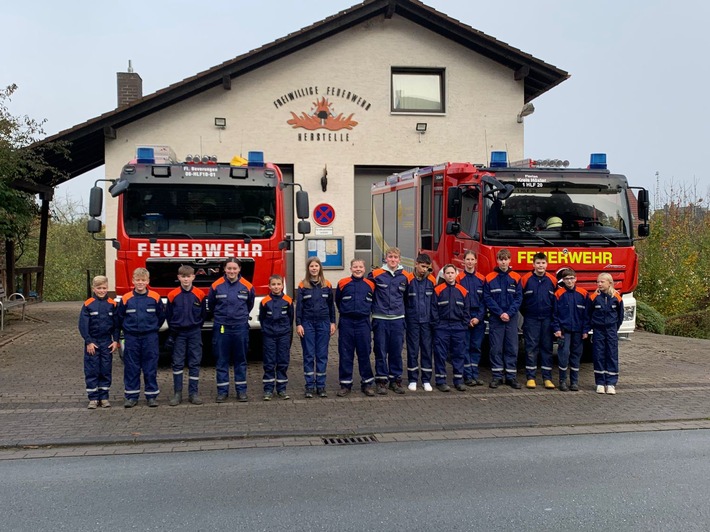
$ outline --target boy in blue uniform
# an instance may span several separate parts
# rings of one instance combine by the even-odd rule
[[[294,315],[293,302],[291,297],[283,293],[283,278],[279,275],[272,275],[269,279],[270,294],[261,300],[259,311],[259,321],[261,326],[263,341],[263,367],[264,371],[263,380],[263,400],[268,401],[272,399],[275,390],[278,397],[284,400],[290,399],[286,392],[288,380],[287,374],[290,361],[290,348],[292,336],[292,327]]]
[[[89,401],[88,408],[95,409],[99,406],[106,408],[112,407],[109,401],[109,391],[112,381],[112,357],[119,344],[119,330],[117,326],[116,307],[115,301],[107,296],[108,288],[108,279],[104,276],[95,276],[92,285],[93,296],[85,301],[80,314],[78,327],[85,344],[84,355],[84,370],[86,386]]]
[[[579,368],[583,351],[583,340],[587,338],[588,324],[588,295],[586,290],[576,286],[576,274],[572,268],[564,268],[558,271],[558,276],[563,284],[555,293],[552,328],[558,341],[559,391],[579,391]],[[567,384],[567,372],[568,366],[570,371],[570,385]]]
[[[229,390],[229,373],[230,363],[233,363],[235,389],[238,402],[247,402],[247,355],[249,339],[249,315],[255,303],[255,292],[252,284],[240,275],[241,261],[237,258],[229,258],[224,265],[224,276],[212,283],[207,298],[207,309],[213,316],[213,348],[216,355],[216,364],[217,404],[226,402]]]
[[[434,338],[435,358],[435,380],[437,389],[442,392],[449,392],[450,388],[446,383],[446,360],[449,355],[453,371],[453,383],[456,390],[464,392],[466,388],[463,382],[464,363],[466,347],[466,333],[471,321],[468,291],[456,281],[457,272],[453,264],[446,264],[442,270],[445,282],[437,286],[435,290],[437,312],[433,320],[435,328]]]
[[[521,281],[523,296],[522,304],[520,310],[524,318],[523,327],[523,336],[525,344],[526,358],[526,387],[533,390],[536,386],[536,372],[539,357],[544,387],[549,390],[555,388],[552,378],[553,338],[551,325],[557,281],[554,275],[547,272],[547,256],[543,253],[538,251],[533,257],[533,271],[523,275]]]
[[[436,280],[431,274],[431,258],[425,254],[419,254],[415,262],[414,275],[408,274],[409,282],[406,293],[405,310],[407,357],[408,389],[416,392],[419,372],[421,368],[421,381],[424,390],[429,392],[433,390],[431,384],[432,376],[433,321],[437,312],[435,293]]]
[[[479,386],[485,383],[479,379],[479,367],[482,345],[486,330],[485,319],[486,308],[483,298],[483,293],[485,278],[482,274],[476,271],[477,259],[475,252],[469,250],[464,253],[464,270],[457,275],[456,281],[462,285],[468,291],[471,308],[471,322],[467,331],[466,348],[464,367],[464,384],[468,386]]]
[[[198,394],[199,376],[202,357],[202,328],[205,318],[205,292],[193,286],[195,276],[194,269],[187,265],[181,265],[178,270],[178,279],[181,285],[167,295],[166,317],[170,331],[170,337],[173,344],[172,363],[174,393],[168,405],[176,406],[182,402],[183,378],[186,356],[189,374],[189,385],[188,390],[189,402],[196,405],[204,403]]]
[[[373,299],[374,283],[370,280],[365,278],[365,262],[360,259],[352,259],[350,266],[351,276],[341,279],[338,283],[335,295],[335,302],[340,315],[338,344],[339,362],[339,380],[341,388],[336,394],[340,397],[344,397],[350,394],[353,382],[353,365],[355,353],[357,353],[358,367],[361,380],[361,390],[366,396],[371,397],[375,395],[372,388],[374,380],[370,358],[371,346],[371,330],[370,317]]]
[[[125,344],[124,357],[124,408],[136,407],[140,392],[140,376],[142,371],[144,382],[144,392],[149,407],[157,407],[159,391],[157,380],[157,369],[159,354],[159,341],[158,332],[165,319],[164,306],[158,293],[148,289],[149,273],[146,268],[137,268],[133,274],[134,289],[123,296],[117,310],[119,324],[123,331]]]
[[[500,249],[497,254],[497,267],[486,276],[486,283],[484,287],[484,301],[490,313],[489,320],[490,358],[492,375],[491,388],[496,388],[502,384],[504,373],[508,385],[515,389],[522,388],[516,379],[518,350],[518,325],[517,314],[522,301],[521,276],[510,269],[511,255],[508,249]]]
[[[388,381],[391,390],[398,394],[404,394],[405,390],[402,384],[402,377],[403,369],[402,352],[404,341],[405,319],[405,306],[404,302],[408,279],[400,263],[401,256],[398,248],[393,247],[386,250],[385,255],[385,265],[370,272],[368,278],[374,282],[375,286],[372,317],[372,324],[374,341],[375,369],[377,388],[377,393],[382,395],[387,394]]]
[[[589,316],[589,323],[593,332],[593,357],[596,392],[615,395],[619,372],[618,351],[618,329],[622,326],[624,315],[624,309],[622,297],[614,288],[611,274],[604,272],[597,277],[597,290],[590,295]]]

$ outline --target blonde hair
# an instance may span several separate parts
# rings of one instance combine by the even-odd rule
[[[141,267],[134,269],[132,276],[133,279],[140,279],[144,278],[149,280],[150,276],[149,271],[145,268]]]
[[[92,283],[92,287],[97,287],[101,285],[108,284],[108,279],[106,276],[102,275],[98,275],[93,278]]]
[[[606,295],[613,296],[617,292],[614,287],[614,283],[613,278],[611,274],[607,272],[602,272],[597,276],[597,281],[602,280],[607,280],[610,284],[610,288],[606,291],[597,290],[601,293],[605,293]]]
[[[325,276],[324,276],[322,263],[319,258],[314,256],[309,258],[306,263],[305,276],[302,283],[305,288],[312,288],[310,277],[309,266],[314,262],[319,265],[319,272],[317,281],[320,286],[325,286]]]
[[[390,254],[396,255],[399,257],[401,257],[401,252],[399,248],[395,247],[389,247],[385,252],[385,256],[389,255]]]

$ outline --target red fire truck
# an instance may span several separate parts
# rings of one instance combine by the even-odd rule
[[[183,264],[192,266],[196,272],[195,286],[208,290],[211,284],[223,274],[223,265],[228,257],[237,257],[242,261],[241,275],[254,285],[257,300],[249,320],[252,328],[259,328],[258,315],[259,302],[268,292],[269,275],[278,274],[286,278],[286,252],[292,241],[286,234],[284,187],[296,186],[296,211],[299,218],[298,231],[303,235],[310,232],[310,223],[304,220],[309,215],[308,197],[298,184],[285,184],[279,166],[264,162],[262,152],[250,152],[248,161],[236,156],[231,163],[218,163],[214,157],[188,157],[185,162],[177,163],[173,152],[164,146],[138,147],[136,158],[123,167],[120,177],[112,182],[108,192],[118,199],[116,238],[112,240],[117,252],[114,277],[118,296],[131,290],[132,271],[139,267],[146,267],[150,274],[150,287],[164,297],[178,285],[177,268]],[[96,185],[91,192],[88,229],[94,236],[101,231],[102,189]]]
[[[431,167],[417,168],[389,176],[386,181],[372,185],[373,246],[371,259],[378,265],[385,249],[391,246],[400,247],[405,268],[412,268],[418,252],[431,255],[436,273],[444,264],[451,262],[462,270],[464,252],[471,249],[478,255],[478,270],[485,275],[496,266],[496,253],[506,247],[512,254],[511,268],[521,274],[532,270],[532,257],[537,251],[547,253],[550,272],[566,266],[576,269],[579,286],[591,290],[596,289],[596,278],[600,272],[611,272],[617,290],[623,294],[625,318],[619,334],[626,335],[635,330],[636,302],[632,294],[638,280],[638,259],[634,246],[635,237],[649,235],[648,217],[649,199],[647,189],[629,186],[626,177],[608,172],[605,154],[593,154],[588,169],[570,169],[561,160],[544,161],[526,160],[509,166],[506,152],[492,152],[489,166],[466,163],[446,163]],[[636,200],[638,205],[636,222],[633,217],[631,205]],[[633,195],[631,188],[638,188],[638,200]]]

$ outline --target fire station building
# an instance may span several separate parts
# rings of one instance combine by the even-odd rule
[[[530,101],[568,78],[567,73],[415,0],[367,0],[301,30],[146,96],[142,94],[140,76],[134,72],[118,73],[118,108],[46,140],[70,140],[75,176],[105,163],[106,179],[117,179],[123,166],[135,156],[137,145],[169,145],[181,160],[188,155],[213,155],[226,162],[251,150],[263,151],[265,159],[280,165],[286,180],[300,183],[310,196],[312,232],[306,242],[293,245],[292,260],[296,284],[303,275],[307,254],[327,252],[327,276],[332,283],[349,274],[349,262],[354,256],[379,265],[380,257],[370,257],[371,225],[370,185],[398,171],[450,161],[486,163],[491,150],[508,150],[510,160],[523,159],[523,116],[531,111]],[[106,194],[106,235],[115,235],[116,201]],[[107,245],[107,265],[114,260],[115,250]]]

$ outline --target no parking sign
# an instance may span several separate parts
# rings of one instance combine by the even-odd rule
[[[321,226],[326,226],[331,225],[335,218],[335,211],[333,207],[329,204],[325,203],[321,203],[316,206],[313,211],[313,219],[315,223]]]

